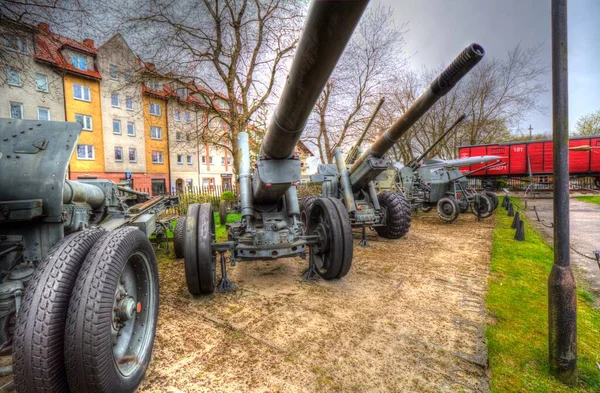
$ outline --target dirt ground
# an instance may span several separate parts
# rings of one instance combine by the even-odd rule
[[[392,241],[370,239],[371,248],[361,250],[355,238],[354,262],[349,274],[343,280],[304,282],[300,276],[308,264],[300,258],[240,263],[228,271],[239,289],[235,292],[194,299],[187,293],[182,260],[164,260],[161,264],[161,299],[158,331],[151,365],[139,392],[300,392],[333,391],[353,392],[406,391],[430,392],[489,391],[489,380],[484,332],[486,320],[485,301],[493,224],[490,220],[477,223],[472,214],[464,214],[456,224],[444,224],[432,213],[414,218],[410,233],[403,239]]]

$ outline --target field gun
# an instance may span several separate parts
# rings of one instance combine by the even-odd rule
[[[229,252],[232,266],[238,261],[299,256],[304,257],[309,250],[309,275],[315,272],[326,280],[340,278],[348,274],[352,261],[352,237],[347,215],[339,200],[331,198],[320,198],[315,203],[305,227],[300,218],[300,210],[296,187],[301,178],[301,164],[295,149],[316,102],[345,48],[367,5],[367,0],[353,1],[313,1],[284,88],[263,140],[258,158],[251,168],[248,134],[240,131],[237,139],[239,171],[239,207],[242,217],[239,222],[227,224],[228,241],[216,242],[213,212],[210,204],[190,204],[185,221],[184,242],[184,255],[187,287],[192,296],[236,289],[227,277],[225,252]],[[221,281],[216,284],[217,252],[221,267]]]
[[[366,245],[364,227],[371,227],[376,230],[379,236],[390,239],[399,239],[409,231],[411,219],[410,203],[400,191],[388,190],[377,193],[375,182],[380,175],[392,167],[392,162],[386,153],[391,149],[419,118],[423,116],[436,102],[450,91],[485,55],[484,47],[474,43],[465,48],[453,62],[441,73],[392,126],[376,139],[368,149],[364,149],[356,159],[352,159],[348,167],[340,148],[335,149],[335,164],[320,165],[318,176],[313,176],[312,181],[322,181],[322,196],[336,198],[343,201],[352,226],[363,228],[363,240],[360,245]],[[311,210],[315,197],[308,197],[303,200],[303,208],[306,213]],[[305,213],[302,217],[309,217]]]
[[[158,274],[156,257],[148,236],[165,236],[167,223],[158,218],[166,208],[177,204],[177,198],[149,195],[120,187],[108,180],[94,179],[66,180],[67,166],[76,146],[81,129],[81,124],[64,122],[0,119],[0,276],[0,352],[12,353],[13,363],[9,369],[14,375],[14,384],[18,392],[38,391],[41,383],[54,391],[109,391],[133,392],[142,380],[151,358],[158,311]]]

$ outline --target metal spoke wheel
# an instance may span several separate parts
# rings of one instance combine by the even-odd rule
[[[460,207],[457,200],[451,197],[444,197],[439,200],[437,204],[437,208],[438,216],[443,220],[447,222],[451,222],[455,221],[458,217],[460,213]]]
[[[90,251],[81,268],[70,301],[65,334],[65,363],[70,390],[74,392],[84,392],[134,391],[141,381],[150,361],[156,328],[159,296],[157,261],[152,246],[144,233],[135,227],[126,227],[109,232],[101,238]]]
[[[216,251],[212,249],[212,244],[215,240],[215,221],[211,205],[207,203],[202,204],[190,204],[186,218],[186,223],[184,240],[185,248],[184,252],[186,280],[189,292],[195,296],[214,293],[216,285]]]
[[[472,212],[477,216],[483,218],[487,218],[491,216],[493,212],[494,208],[493,201],[486,195],[482,193],[478,195],[479,199],[472,202]]]
[[[344,207],[338,199],[334,198],[316,198],[311,208],[307,213],[307,233],[310,235],[317,235],[319,239],[318,243],[310,247],[311,257],[313,261],[315,269],[319,275],[325,279],[341,278],[347,274],[351,266],[353,253],[352,235],[350,223],[348,216]]]

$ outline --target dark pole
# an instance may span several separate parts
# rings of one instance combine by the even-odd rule
[[[554,190],[554,263],[548,281],[549,360],[551,373],[562,382],[573,387],[577,381],[577,331],[576,308],[576,284],[570,265],[569,201],[568,142],[568,62],[567,39],[567,0],[552,0],[552,99],[554,166],[553,186]]]

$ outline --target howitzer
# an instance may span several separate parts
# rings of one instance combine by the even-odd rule
[[[350,149],[346,156],[345,161],[346,165],[350,165],[358,158],[360,146],[376,116],[384,102],[386,98],[382,97],[378,103],[366,125],[365,128],[359,137]]]
[[[340,149],[335,151],[335,165],[319,165],[319,175],[313,177],[313,181],[323,181],[323,197],[341,198],[349,215],[352,227],[373,227],[381,237],[396,239],[405,235],[410,227],[410,206],[403,194],[393,191],[387,191],[377,194],[374,180],[391,166],[391,160],[386,154],[420,117],[442,97],[446,94],[483,58],[485,51],[479,44],[472,44],[462,51],[458,57],[446,68],[396,122],[387,130],[347,168]],[[309,211],[314,198],[304,200],[304,210]],[[365,240],[363,235],[363,245]]]
[[[178,199],[161,196],[152,197],[119,187],[111,181],[98,179],[66,180],[67,166],[76,146],[81,128],[79,123],[0,119],[0,275],[0,344],[3,350],[12,348],[14,379],[17,390],[23,392],[38,391],[40,380],[57,390],[67,391],[69,387],[103,386],[106,391],[133,392],[142,379],[151,357],[158,307],[158,279],[156,257],[147,236],[153,235],[162,236],[166,234],[166,224],[158,218],[166,207],[176,204]],[[130,192],[141,198],[124,198],[121,192]],[[94,339],[97,344],[90,344],[89,332],[97,332]]]
[[[317,201],[305,228],[301,220],[296,185],[301,179],[301,164],[295,148],[313,108],[363,13],[368,0],[353,1],[316,1],[312,3],[281,97],[265,134],[257,161],[251,166],[247,132],[240,132],[238,136],[239,184],[241,221],[227,225],[228,242],[216,242],[212,208],[209,204],[191,205],[185,219],[184,250],[186,277],[189,292],[193,295],[232,290],[236,287],[228,280],[224,253],[229,252],[231,265],[241,260],[268,259],[306,255],[310,251],[309,273],[315,271],[325,279],[341,278],[347,274],[352,261],[352,243],[351,230],[343,207],[338,200],[323,198]],[[216,283],[216,269],[217,252],[221,266],[221,282]]]

